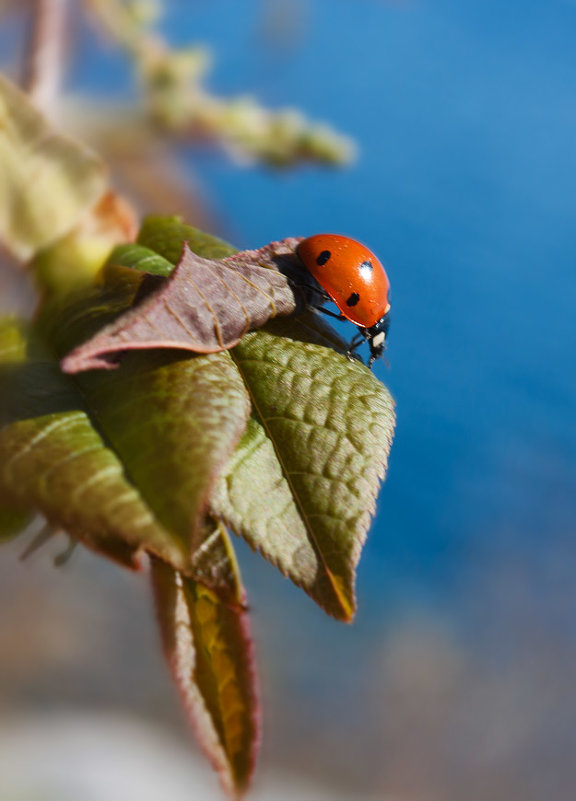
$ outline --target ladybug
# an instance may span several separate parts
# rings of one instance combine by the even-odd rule
[[[361,243],[346,236],[327,234],[318,234],[302,240],[296,247],[296,253],[307,270],[318,283],[324,300],[332,300],[341,312],[337,315],[325,309],[319,308],[322,312],[339,319],[347,319],[356,325],[359,332],[351,341],[347,355],[352,359],[356,349],[367,340],[370,348],[369,368],[383,353],[390,323],[389,279],[383,266],[373,253]]]

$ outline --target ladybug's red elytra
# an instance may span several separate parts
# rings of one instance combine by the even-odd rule
[[[327,234],[318,234],[305,239],[298,244],[296,252],[305,267],[321,287],[326,299],[331,299],[340,311],[341,315],[331,315],[341,319],[346,318],[357,326],[359,333],[350,344],[348,355],[352,357],[355,350],[367,340],[370,348],[369,368],[384,351],[390,321],[389,280],[383,265],[371,251],[359,242],[346,236]],[[324,313],[331,314],[328,310],[321,309]]]

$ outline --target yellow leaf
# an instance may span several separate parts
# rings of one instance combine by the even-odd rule
[[[183,576],[158,559],[151,559],[152,580],[165,654],[185,705],[200,742],[218,773],[224,788],[232,798],[241,798],[249,787],[260,738],[260,715],[252,648],[246,610],[240,607],[223,603],[215,593],[207,587]]]

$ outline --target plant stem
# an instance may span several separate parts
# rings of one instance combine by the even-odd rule
[[[62,78],[66,29],[66,19],[68,11],[68,0],[31,0],[29,32],[25,48],[22,85],[37,107],[48,115],[53,116]]]

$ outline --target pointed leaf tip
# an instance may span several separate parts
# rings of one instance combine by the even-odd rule
[[[173,571],[168,565],[154,559],[152,563],[152,581],[165,654],[189,716],[202,746],[220,777],[224,789],[235,798],[242,796],[250,784],[260,740],[260,715],[252,644],[249,632],[247,613],[242,609],[224,604],[211,590]]]
[[[130,353],[116,373],[95,372],[77,375],[76,379],[98,414],[99,423],[130,477],[158,521],[178,546],[185,559],[171,564],[183,572],[196,575],[198,550],[206,557],[202,561],[202,578],[211,586],[220,586],[220,579],[215,575],[213,584],[206,558],[210,555],[215,563],[219,557],[218,540],[206,536],[204,520],[213,484],[242,436],[250,413],[250,400],[237,369],[227,353],[202,357],[158,351],[154,354]]]
[[[355,614],[355,572],[374,511],[380,483],[385,474],[395,424],[394,403],[387,389],[363,366],[324,346],[324,330],[311,316],[275,322],[262,331],[247,335],[231,353],[252,396],[255,415],[212,496],[212,510],[334,617],[349,622]]]

